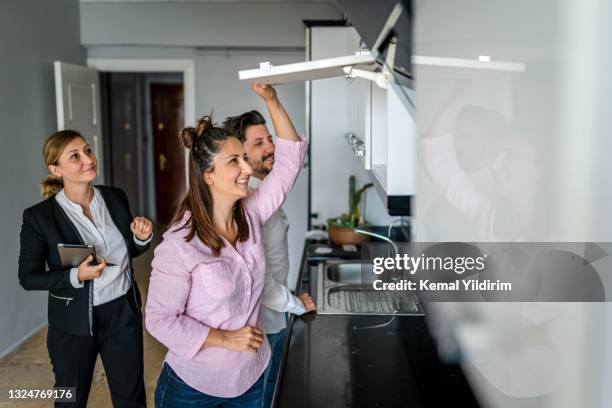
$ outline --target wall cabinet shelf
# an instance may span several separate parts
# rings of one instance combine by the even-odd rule
[[[317,97],[315,107],[312,97],[307,102],[316,134],[312,134],[313,153],[312,164],[320,166],[312,171],[329,176],[331,154],[328,150],[339,146],[346,151],[336,155],[334,165],[343,168],[342,174],[326,183],[315,181],[316,185],[334,183],[337,191],[339,185],[346,185],[346,177],[354,172],[351,168],[360,167],[364,179],[370,178],[375,185],[379,196],[389,215],[410,215],[410,197],[416,193],[416,128],[413,111],[402,100],[413,91],[391,80],[379,86],[380,82],[346,75],[351,69],[363,72],[379,72],[383,69],[368,51],[359,51],[360,39],[352,27],[336,27],[334,33],[341,29],[346,37],[345,43],[331,44],[340,37],[327,36],[327,29],[320,29],[311,44],[316,43],[317,55],[309,61],[277,66],[261,63],[260,68],[240,71],[239,78],[244,81],[264,83],[272,85],[293,82],[321,80],[311,84],[312,92],[327,98]],[[314,203],[312,210],[325,216],[336,216],[334,206],[330,204],[317,204],[326,200],[322,197],[334,190],[326,185],[319,189],[313,187]],[[356,54],[339,57],[325,58],[331,55],[352,52]],[[348,144],[341,138],[348,133],[353,134]],[[336,133],[331,130],[341,127],[342,131]],[[337,140],[321,141],[323,139],[336,138]],[[331,108],[335,111],[334,115],[329,115]],[[326,145],[326,149],[321,149],[322,143]],[[338,78],[331,82],[328,78]]]

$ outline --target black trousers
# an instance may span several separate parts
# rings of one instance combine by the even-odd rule
[[[55,407],[86,407],[97,355],[100,354],[108,382],[114,407],[146,407],[146,401],[143,377],[143,340],[141,315],[137,313],[134,306],[128,300],[129,294],[93,308],[93,336],[74,335],[49,327],[48,331],[47,344],[55,378],[55,387],[76,387],[76,403],[56,403]]]

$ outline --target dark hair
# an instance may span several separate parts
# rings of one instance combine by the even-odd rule
[[[228,131],[234,135],[239,139],[241,143],[244,143],[246,136],[245,134],[247,129],[251,126],[260,125],[265,125],[266,123],[265,119],[259,112],[255,110],[250,111],[240,115],[228,117],[223,123],[223,125]]]
[[[171,224],[175,224],[181,221],[186,211],[190,211],[191,217],[178,229],[189,228],[189,233],[185,237],[185,241],[191,241],[196,234],[200,240],[212,250],[214,255],[218,256],[225,245],[223,239],[215,230],[213,219],[213,199],[208,186],[204,181],[203,172],[214,170],[214,157],[219,151],[223,142],[235,136],[226,129],[213,125],[211,113],[197,121],[196,127],[187,127],[181,130],[179,136],[183,146],[189,150],[188,160],[189,164],[189,181],[187,193],[178,207]],[[237,226],[238,241],[246,241],[249,237],[249,228],[241,199],[239,200],[233,206],[233,217]]]
[[[46,165],[57,165],[60,157],[67,145],[76,138],[84,138],[79,132],[72,130],[63,130],[54,133],[49,136],[46,141],[43,148],[43,157]],[[45,199],[52,197],[64,188],[63,179],[57,177],[52,174],[48,174],[40,184],[41,194]]]

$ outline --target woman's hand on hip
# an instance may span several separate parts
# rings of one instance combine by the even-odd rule
[[[78,267],[78,280],[81,282],[94,279],[99,278],[107,264],[106,260],[102,257],[98,257],[98,263],[94,265],[89,264],[94,261],[93,255],[89,255]]]
[[[153,231],[153,223],[148,219],[144,217],[135,217],[130,225],[130,228],[138,240],[142,241],[146,241],[150,238]]]
[[[261,330],[255,327],[250,327],[249,326],[233,331],[223,331],[223,347],[234,351],[247,352],[256,352],[261,346],[263,342],[263,334]]]

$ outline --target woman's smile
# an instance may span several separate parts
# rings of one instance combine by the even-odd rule
[[[250,176],[251,175],[247,175],[245,176],[239,177],[236,181],[236,183],[239,187],[240,188],[245,191],[248,192],[248,183]]]

